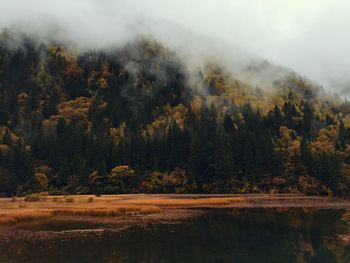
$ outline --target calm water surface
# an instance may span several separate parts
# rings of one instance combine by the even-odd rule
[[[134,262],[230,262],[238,263],[309,262],[319,262],[330,263],[335,262],[350,263],[350,247],[341,244],[336,237],[340,234],[350,234],[350,228],[340,219],[345,211],[337,210],[314,210],[292,209],[287,210],[265,209],[226,209],[224,210],[210,210],[206,215],[175,224],[153,223],[146,226],[135,226],[117,233],[105,232],[97,234],[92,231],[88,231],[73,238],[64,238],[64,234],[52,240],[40,240],[0,242],[0,262],[33,263],[64,263],[68,262],[91,263],[101,262],[105,263]],[[99,227],[94,225],[63,222],[47,223],[33,225],[32,231],[64,231],[78,229],[95,229]]]

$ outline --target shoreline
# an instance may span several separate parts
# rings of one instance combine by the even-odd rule
[[[104,224],[112,225],[116,227],[153,222],[175,222],[202,215],[206,209],[225,208],[262,208],[287,209],[294,208],[317,209],[333,209],[350,210],[350,199],[342,197],[331,197],[292,195],[288,194],[272,195],[267,194],[235,195],[210,195],[204,194],[200,195],[188,194],[183,195],[173,194],[128,194],[126,195],[103,195],[99,197],[88,195],[79,195],[66,197],[52,196],[43,196],[40,200],[32,201],[25,201],[25,198],[0,198],[0,232],[4,232],[17,230],[26,224],[33,224],[48,221],[87,222],[103,225]]]
[[[286,195],[192,195],[177,195],[173,194],[155,195],[140,194],[136,195],[103,195],[99,197],[88,195],[67,196],[66,201],[58,199],[65,197],[51,196],[45,196],[34,202],[25,201],[25,198],[19,198],[14,201],[10,198],[0,198],[0,242],[13,242],[17,240],[35,241],[56,238],[68,239],[84,236],[92,236],[97,238],[106,234],[114,234],[134,226],[144,226],[154,223],[176,224],[195,217],[203,216],[213,209],[253,209],[257,208],[266,209],[279,209],[283,211],[293,208],[302,208],[310,211],[322,209],[337,209],[350,211],[350,199],[337,197],[333,198],[316,196]],[[45,229],[42,225],[58,225],[61,229]]]

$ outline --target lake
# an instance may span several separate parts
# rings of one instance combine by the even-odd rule
[[[260,208],[248,209],[236,209],[208,209],[204,215],[179,222],[152,223],[132,226],[120,231],[114,231],[107,225],[103,225],[74,222],[54,222],[46,221],[33,225],[29,224],[22,226],[23,231],[55,231],[58,237],[47,239],[35,238],[31,239],[0,241],[0,262],[31,263],[63,263],[70,262],[89,263],[158,262],[234,262],[239,263],[308,262],[312,263],[321,262],[329,263],[336,262],[346,263],[350,262],[350,248],[340,242],[338,236],[342,234],[350,234],[350,229],[342,219],[345,210],[317,210],[296,208],[288,209],[264,209]],[[75,235],[71,235],[67,238],[66,233],[83,229]]]

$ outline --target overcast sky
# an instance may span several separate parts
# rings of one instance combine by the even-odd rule
[[[161,38],[163,35],[184,45],[191,46],[191,39],[180,34],[177,38],[178,31],[173,31],[166,25],[176,25],[178,29],[207,37],[223,43],[229,46],[233,46],[267,59],[273,62],[293,69],[303,75],[339,92],[350,93],[350,56],[348,52],[350,45],[350,0],[54,0],[0,0],[0,26],[10,26],[14,24],[25,25],[26,29],[46,30],[47,26],[52,22],[64,27],[73,39],[90,44],[101,44],[127,40],[140,33],[153,34]]]

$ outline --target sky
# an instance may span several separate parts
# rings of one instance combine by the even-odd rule
[[[74,40],[88,46],[94,46],[125,42],[140,34],[150,34],[174,46],[183,47],[193,50],[202,50],[206,43],[211,43],[205,52],[209,52],[210,48],[215,49],[215,43],[219,43],[236,53],[245,53],[261,57],[280,65],[290,68],[303,75],[342,95],[350,94],[350,57],[348,53],[350,46],[350,0],[58,0],[0,0],[0,27],[10,27],[15,25],[29,31],[52,31],[53,25],[64,28],[66,34]]]

